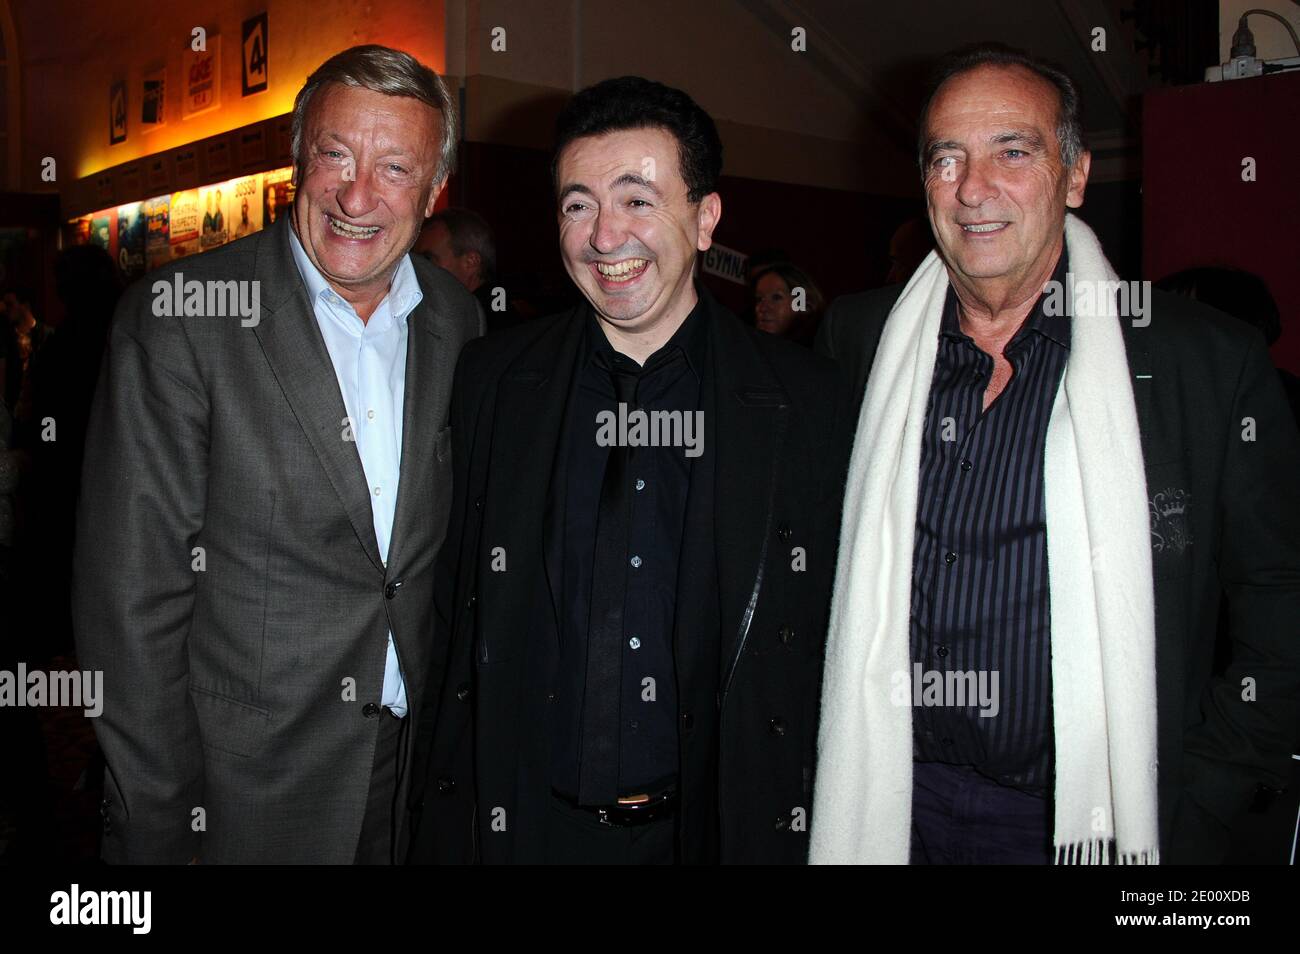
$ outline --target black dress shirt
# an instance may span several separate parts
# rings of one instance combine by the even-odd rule
[[[632,453],[630,471],[634,492],[630,525],[621,681],[619,795],[659,791],[673,783],[678,773],[677,694],[672,641],[679,565],[692,460],[681,446],[636,446]],[[569,797],[578,793],[584,683],[598,505],[609,448],[596,443],[598,415],[605,410],[618,414],[610,369],[615,366],[636,371],[636,362],[612,349],[594,314],[589,311],[559,451],[566,465],[561,614],[562,628],[552,748],[552,785]],[[702,303],[698,303],[670,340],[640,367],[636,403],[645,411],[680,411],[684,417],[697,412],[708,353]]]
[[[974,672],[991,692],[995,672],[997,715],[980,716],[994,708],[967,697],[963,707],[949,694],[939,706],[913,703],[915,759],[967,765],[1002,783],[1041,795],[1050,784],[1053,735],[1048,571],[1043,477],[1046,430],[1071,345],[1069,315],[1045,315],[1042,295],[1003,352],[1014,369],[1010,382],[986,411],[982,405],[994,362],[960,329],[957,297],[951,288],[945,305],[922,443],[913,573],[910,638],[914,673],[909,673],[909,687],[916,687],[916,665],[922,673]],[[1052,279],[1064,283],[1069,261],[1063,249]]]

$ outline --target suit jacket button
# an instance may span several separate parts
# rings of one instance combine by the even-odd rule
[[[684,712],[681,716],[682,729],[687,732],[692,731],[694,727],[694,715],[688,712]]]
[[[403,584],[403,580],[397,580],[388,584],[385,589],[385,595],[387,599],[394,599],[398,590]]]
[[[477,601],[475,594],[471,594],[466,602],[466,609],[472,610],[475,606]]]
[[[770,720],[769,727],[771,733],[777,736],[783,736],[786,731],[786,725],[783,719],[778,717]]]
[[[483,507],[483,497],[478,497],[475,501],[474,506],[476,511],[482,511]]]
[[[375,703],[371,702],[364,705],[362,713],[365,718],[372,719],[378,716],[380,711],[380,706]]]
[[[788,524],[783,523],[778,527],[777,534],[782,541],[789,541],[792,535],[792,532]]]
[[[788,626],[781,626],[778,631],[778,635],[781,643],[787,646],[791,644],[794,638],[794,632],[792,628]]]
[[[789,820],[783,816],[778,816],[774,822],[774,829],[778,832],[786,829]]]
[[[465,702],[469,699],[471,692],[470,687],[468,683],[463,683],[456,689],[456,696],[459,701]]]
[[[455,780],[450,778],[440,778],[437,782],[437,789],[440,795],[449,795],[455,792],[456,786]]]

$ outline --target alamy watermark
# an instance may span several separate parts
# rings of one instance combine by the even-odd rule
[[[26,663],[19,663],[16,672],[0,669],[0,707],[59,707],[82,708],[86,717],[99,717],[103,708],[103,672],[99,670],[91,671],[63,671],[47,672],[40,670],[28,671]]]
[[[1080,317],[1116,317],[1133,318],[1133,327],[1144,327],[1150,323],[1151,281],[1097,281],[1089,279],[1076,280],[1073,272],[1067,272],[1065,283],[1050,279],[1043,287],[1043,310],[1045,315],[1054,317],[1068,313]]]
[[[240,317],[241,327],[254,327],[260,322],[260,280],[202,280],[185,280],[182,272],[176,271],[171,282],[161,279],[154,282],[151,289],[154,295],[152,310],[154,315],[160,317]]]
[[[703,411],[629,410],[627,404],[620,402],[617,411],[603,410],[596,414],[597,433],[596,440],[599,447],[682,447],[687,458],[697,458],[703,453],[704,435]]]
[[[980,718],[996,717],[1000,710],[999,690],[1000,674],[998,670],[925,670],[919,662],[913,664],[911,673],[896,670],[891,677],[891,702],[898,706],[931,707],[962,707],[978,706]]]

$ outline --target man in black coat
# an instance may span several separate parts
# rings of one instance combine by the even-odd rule
[[[715,187],[722,147],[712,120],[683,92],[629,76],[579,92],[560,116],[554,169],[561,245],[566,267],[590,304],[486,338],[463,353],[457,372],[452,425],[455,490],[450,536],[442,552],[438,664],[429,678],[443,688],[419,730],[412,799],[415,862],[647,863],[802,862],[806,855],[821,661],[842,475],[832,436],[840,410],[833,365],[795,346],[745,328],[692,279],[697,254],[709,247],[722,210]]]
[[[1045,615],[998,613],[1000,593],[1009,592],[1032,606],[1047,593],[1040,584],[1015,594],[1018,579],[1046,579],[1029,543],[1045,526],[1041,512],[1006,516],[1008,503],[1035,499],[1042,489],[1043,433],[1072,340],[1093,317],[1053,318],[1039,296],[1045,278],[1061,279],[1080,251],[1061,238],[1065,207],[1082,203],[1088,156],[1078,150],[1077,101],[1067,77],[1024,57],[976,51],[949,64],[922,121],[922,167],[942,264],[951,278],[927,416],[922,455],[912,596],[911,659],[942,670],[959,658],[1050,660],[1050,647],[1067,635],[1047,631]],[[1142,314],[1119,317],[1136,415],[1149,511],[1154,619],[1159,860],[1166,862],[1219,862],[1228,854],[1228,826],[1261,787],[1282,788],[1295,750],[1300,682],[1300,512],[1295,481],[1300,469],[1300,440],[1262,342],[1252,329],[1194,302],[1156,291]],[[1052,859],[1052,710],[1062,686],[1020,693],[1014,714],[1007,695],[1043,674],[1032,664],[1003,675],[1002,717],[984,720],[972,709],[915,710],[910,862],[1043,861]],[[823,323],[816,347],[840,362],[860,407],[873,373],[889,374],[876,357],[911,288],[897,285],[837,300]],[[1021,264],[1038,255],[1004,310],[988,290],[1008,271],[998,263]],[[1214,672],[1216,622],[1226,597],[1233,652],[1225,671]],[[964,590],[963,574],[1001,568],[989,587]],[[1018,448],[1030,433],[1039,438],[1018,460],[1002,461],[996,448]],[[986,805],[985,820],[960,832],[968,805]],[[980,474],[1013,475],[980,499]],[[846,531],[839,550],[841,565],[857,558]],[[821,794],[830,779],[819,776],[818,824],[829,818]],[[823,860],[822,840],[814,830],[812,859]],[[931,442],[948,420],[955,432]],[[841,857],[827,840],[825,858]],[[932,535],[947,544],[927,551]]]

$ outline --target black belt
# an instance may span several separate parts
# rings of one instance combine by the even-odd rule
[[[632,827],[671,817],[676,813],[678,802],[678,793],[671,789],[655,795],[641,794],[622,797],[613,805],[599,806],[579,805],[577,799],[553,789],[553,795],[574,809],[595,815],[600,823],[612,827]]]

